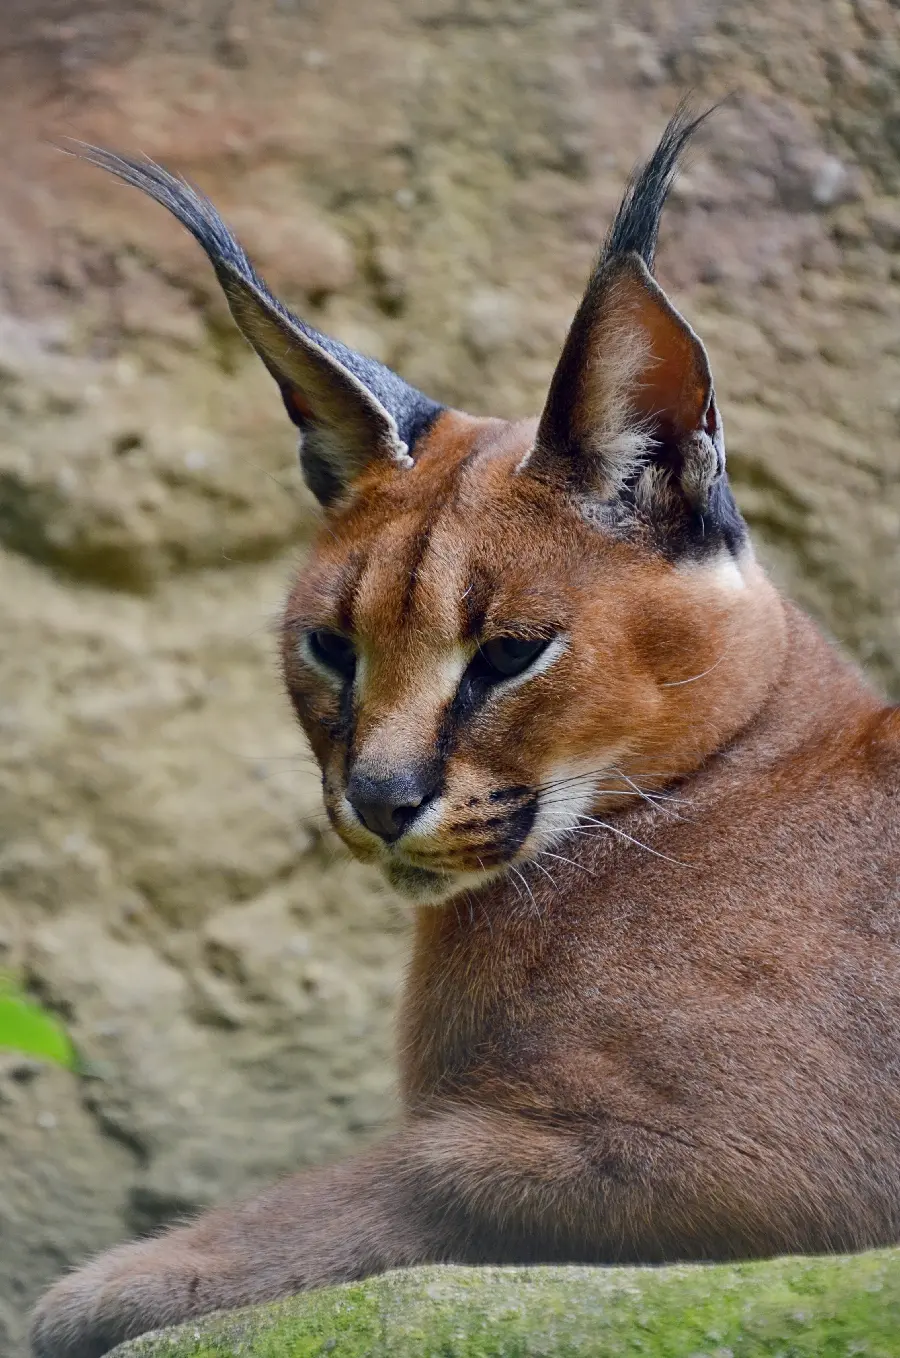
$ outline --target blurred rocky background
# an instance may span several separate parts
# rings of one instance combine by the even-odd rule
[[[95,1249],[369,1138],[393,1110],[390,1015],[404,955],[403,919],[372,878],[340,857],[324,832],[315,777],[276,681],[272,623],[314,517],[294,469],[294,439],[271,381],[235,334],[200,251],[158,207],[53,148],[66,135],[147,153],[192,178],[219,204],[275,290],[318,325],[394,365],[429,393],[470,410],[512,416],[536,410],[595,250],[633,161],[648,150],[682,92],[701,103],[730,96],[703,133],[672,196],[659,273],[710,348],[738,496],[775,574],[886,687],[900,692],[900,17],[891,0],[219,0],[6,0],[0,9],[0,875],[0,964],[65,1019],[85,1062],[80,1076],[0,1053],[0,1355],[22,1354],[25,1309],[50,1278]]]

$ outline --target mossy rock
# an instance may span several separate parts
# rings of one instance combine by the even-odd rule
[[[365,1358],[621,1358],[890,1358],[900,1353],[900,1249],[843,1257],[778,1259],[745,1264],[654,1268],[483,1268],[429,1267],[391,1273],[365,1282],[326,1289],[276,1304],[224,1314],[136,1340],[115,1349],[115,1358]]]

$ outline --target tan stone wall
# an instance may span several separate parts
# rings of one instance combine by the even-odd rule
[[[369,875],[340,859],[325,833],[315,778],[276,681],[271,623],[312,519],[295,471],[293,437],[270,381],[234,334],[199,251],[160,210],[48,145],[68,134],[146,152],[197,180],[238,230],[273,287],[314,322],[392,364],[435,396],[479,412],[515,415],[536,410],[585,274],[628,171],[689,85],[701,102],[735,92],[704,132],[676,189],[664,233],[659,274],[710,347],[738,497],[777,576],[885,683],[900,691],[900,198],[900,20],[889,0],[139,0],[7,0],[0,10],[0,732],[0,961],[64,1014],[88,1064],[82,1079],[0,1056],[0,1353],[19,1353],[25,1303],[68,1262],[187,1207],[223,1198],[367,1137],[391,1112],[390,1011],[404,955],[403,920]]]

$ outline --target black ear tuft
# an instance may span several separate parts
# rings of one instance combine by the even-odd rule
[[[261,283],[243,249],[228,229],[210,201],[188,182],[173,175],[147,157],[138,159],[120,155],[109,149],[73,140],[70,154],[110,173],[146,194],[168,210],[191,234],[203,249],[215,268],[229,267],[259,287]]]
[[[618,256],[633,253],[638,254],[652,273],[661,216],[670,189],[676,174],[681,153],[698,128],[714,110],[710,109],[697,116],[691,116],[687,104],[682,102],[669,122],[657,146],[647,162],[632,174],[603,248],[598,269]]]
[[[301,462],[310,488],[326,504],[338,498],[365,466],[380,457],[401,466],[411,466],[410,449],[444,409],[376,360],[365,357],[303,322],[274,297],[254,270],[244,250],[207,198],[186,182],[148,159],[133,159],[96,146],[75,142],[71,153],[135,186],[168,210],[195,237],[212,264],[237,323],[279,385],[289,415],[302,432]]]

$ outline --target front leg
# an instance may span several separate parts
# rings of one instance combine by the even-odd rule
[[[291,1177],[241,1205],[208,1212],[189,1225],[170,1229],[155,1238],[120,1246],[60,1281],[40,1303],[33,1322],[32,1345],[37,1358],[99,1358],[123,1340],[217,1310],[276,1300],[307,1289],[352,1281],[390,1269],[426,1263],[522,1262],[553,1258],[559,1243],[559,1218],[570,1214],[564,1198],[572,1190],[573,1150],[557,1132],[538,1130],[527,1121],[483,1108],[447,1106],[411,1121],[393,1137],[370,1152],[336,1165]]]
[[[405,1133],[372,1152],[329,1168],[293,1176],[243,1204],[206,1213],[190,1225],[170,1229],[153,1238],[117,1247],[57,1283],[41,1302],[33,1320],[31,1341],[36,1358],[98,1358],[126,1339],[216,1310],[275,1300],[305,1289],[352,1280],[393,1268],[446,1257],[446,1244],[424,1221],[403,1172]]]

